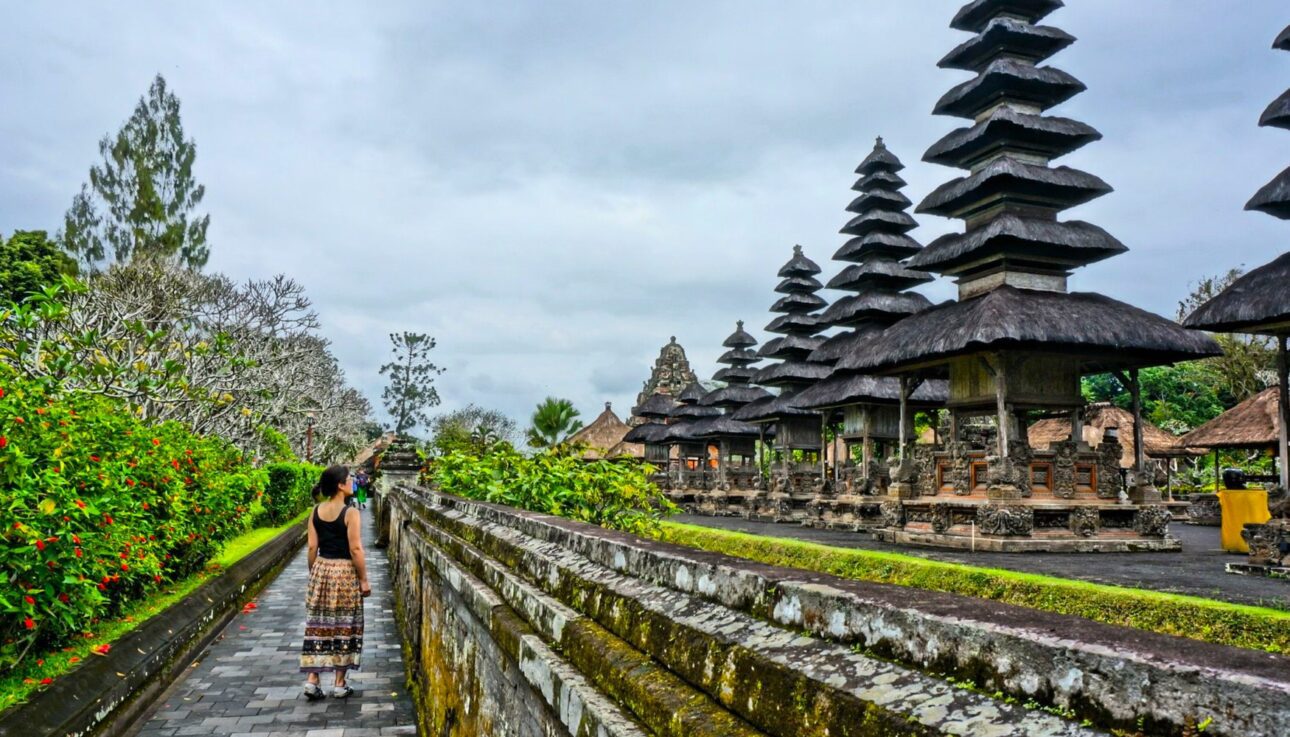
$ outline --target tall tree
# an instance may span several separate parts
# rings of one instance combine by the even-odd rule
[[[582,423],[578,418],[580,413],[569,400],[547,397],[535,410],[531,418],[531,426],[527,432],[528,443],[531,447],[553,449],[565,443],[571,435],[581,429]]]
[[[1220,333],[1213,336],[1223,350],[1223,355],[1202,361],[1217,377],[1219,395],[1228,406],[1241,402],[1275,382],[1275,369],[1276,353],[1271,337],[1236,333]],[[1225,274],[1202,278],[1194,287],[1192,292],[1178,306],[1177,319],[1181,320],[1229,286],[1243,274],[1242,269],[1232,269]]]
[[[429,354],[436,344],[433,338],[425,334],[406,332],[389,334],[395,359],[380,368],[381,375],[389,377],[382,398],[386,408],[394,420],[395,433],[403,434],[420,425],[426,424],[429,420],[428,409],[440,403],[440,398],[433,384],[435,377],[444,371],[428,360]]]
[[[45,286],[58,282],[62,275],[75,276],[78,270],[75,262],[42,230],[29,231],[16,231],[6,240],[0,236],[0,306],[18,302],[35,293]]]
[[[197,183],[192,172],[197,148],[193,140],[185,138],[180,116],[180,103],[159,73],[116,136],[104,136],[99,145],[102,161],[91,168],[89,182],[82,187],[65,216],[64,227],[58,238],[65,248],[89,266],[107,259],[109,250],[118,263],[138,259],[171,260],[193,270],[205,266],[210,253],[206,241],[209,216],[195,213],[204,196],[204,186]]]
[[[437,454],[445,454],[454,451],[465,451],[482,454],[499,443],[513,444],[518,427],[515,421],[501,412],[470,404],[463,408],[434,417],[430,422],[431,446]]]

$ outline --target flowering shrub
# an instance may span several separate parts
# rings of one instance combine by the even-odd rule
[[[313,500],[313,488],[317,482],[322,471],[322,467],[309,464],[291,463],[270,463],[264,468],[267,473],[267,485],[263,501],[268,523],[274,526],[283,524],[309,506]]]
[[[556,515],[640,534],[657,531],[660,518],[678,511],[648,478],[649,468],[643,465],[602,461],[587,462],[567,454],[548,452],[526,457],[505,445],[499,445],[491,452],[481,455],[453,452],[436,458],[428,470],[429,480],[444,493]]]
[[[238,450],[222,439],[194,435],[179,423],[147,424],[111,398],[60,390],[54,381],[25,379],[0,364],[0,489],[8,510],[0,536],[0,568],[9,584],[0,590],[0,668],[11,667],[30,647],[56,647],[84,631],[98,618],[115,613],[126,601],[143,597],[164,583],[198,570],[218,552],[225,541],[247,529],[267,484],[267,472],[248,466]]]

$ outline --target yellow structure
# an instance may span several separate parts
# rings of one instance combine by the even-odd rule
[[[1244,525],[1250,523],[1261,524],[1267,522],[1270,518],[1268,506],[1268,495],[1266,490],[1247,489],[1249,490],[1219,490],[1218,495],[1222,512],[1221,531],[1222,548],[1228,552],[1249,553],[1248,547],[1240,534]]]

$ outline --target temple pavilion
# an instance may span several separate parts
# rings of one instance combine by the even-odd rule
[[[931,379],[949,379],[949,438],[935,446],[920,446],[893,469],[879,539],[979,549],[1079,551],[1177,549],[1179,544],[1168,536],[1169,515],[1146,467],[1140,436],[1127,495],[1119,477],[1120,447],[1108,441],[1095,450],[1083,441],[1081,375],[1113,371],[1134,397],[1134,419],[1141,417],[1138,369],[1219,354],[1215,341],[1166,319],[1096,293],[1067,291],[1067,279],[1075,268],[1125,252],[1125,246],[1099,226],[1057,217],[1061,212],[1109,193],[1112,188],[1093,174],[1049,163],[1101,137],[1087,124],[1044,113],[1086,89],[1073,75],[1042,63],[1075,41],[1067,32],[1038,23],[1063,4],[1058,0],[973,0],[956,13],[950,27],[974,35],[941,59],[940,66],[974,74],[939,99],[932,112],[970,121],[932,145],[923,159],[967,171],[928,194],[916,212],[964,220],[966,230],[939,238],[908,260],[906,267],[954,278],[960,299],[924,310],[889,326],[862,349],[839,359],[837,369],[900,377],[908,386]],[[1072,436],[1041,451],[1029,446],[1026,427],[1035,411],[1068,413]],[[972,417],[992,418],[995,432],[989,443],[975,442],[962,424]],[[902,417],[908,410],[909,390],[902,392]]]
[[[625,436],[631,428],[616,415],[610,402],[605,402],[604,409],[592,422],[586,425],[570,436],[567,442],[571,445],[582,447],[580,457],[584,460],[601,460],[625,456],[634,457],[642,453],[644,449],[623,443]]]
[[[652,395],[642,403],[633,408],[632,416],[637,419],[637,424],[623,436],[623,442],[643,445],[643,460],[656,468],[653,480],[660,485],[666,485],[667,473],[669,469],[671,447],[667,441],[668,423],[672,412],[677,402],[667,394],[660,392]]]
[[[821,271],[820,266],[804,255],[801,245],[796,245],[790,259],[777,271],[781,280],[774,291],[782,296],[770,308],[777,316],[764,329],[778,336],[767,341],[757,354],[773,362],[757,370],[753,380],[757,385],[778,389],[780,394],[747,404],[733,415],[733,419],[757,424],[774,433],[772,448],[777,458],[771,475],[770,492],[775,499],[776,512],[765,516],[780,517],[792,506],[795,516],[805,515],[805,506],[822,488],[824,480],[822,426],[820,414],[796,406],[795,395],[827,376],[830,370],[826,364],[810,362],[809,357],[824,341],[816,335],[822,327],[817,312],[828,303],[816,293],[823,287],[816,277]]]
[[[719,463],[717,450],[709,448],[709,442],[701,435],[702,427],[699,421],[720,417],[723,412],[716,406],[705,406],[699,403],[710,391],[697,381],[687,386],[677,398],[677,403],[670,412],[670,424],[664,436],[664,442],[671,446],[671,471],[669,475],[669,488],[675,502],[687,507],[693,506],[695,493],[715,487]]]
[[[913,203],[900,191],[906,184],[898,173],[905,167],[879,137],[873,149],[854,171],[859,177],[852,189],[859,193],[846,209],[852,216],[840,232],[851,237],[832,257],[845,266],[828,283],[827,288],[852,293],[835,301],[821,314],[821,322],[840,330],[809,355],[807,360],[832,366],[846,356],[866,350],[867,344],[886,327],[932,305],[925,297],[908,289],[934,280],[929,274],[904,267],[900,261],[922,251],[922,246],[907,234],[918,225],[905,211]],[[864,525],[864,512],[854,507],[865,497],[885,492],[888,479],[884,459],[890,450],[910,440],[913,422],[899,415],[901,380],[891,377],[878,377],[847,369],[836,369],[825,379],[803,390],[794,399],[798,406],[822,412],[828,426],[842,425],[835,437],[844,447],[834,452],[833,495],[823,500],[819,515],[825,524]],[[910,409],[928,409],[943,406],[947,392],[944,380],[925,381],[912,391],[907,404]],[[860,447],[860,465],[840,462],[851,457],[853,444]],[[864,509],[877,510],[877,505],[870,502]]]
[[[1277,345],[1276,425],[1279,462],[1279,482],[1282,489],[1290,489],[1290,442],[1287,434],[1290,427],[1290,379],[1286,345],[1290,337],[1290,251],[1265,265],[1250,271],[1185,319],[1186,327],[1219,332],[1235,332],[1273,336]],[[1257,192],[1247,204],[1245,209],[1260,211],[1281,219],[1290,219],[1290,168],[1287,168]],[[1290,89],[1267,106],[1259,122],[1260,126],[1290,129]],[[1290,26],[1278,35],[1273,44],[1274,49],[1290,52]],[[1205,442],[1221,442],[1216,435]]]

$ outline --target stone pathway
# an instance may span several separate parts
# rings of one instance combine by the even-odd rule
[[[171,686],[133,733],[138,737],[378,737],[417,734],[412,704],[404,686],[405,676],[385,551],[373,548],[374,533],[370,505],[363,512],[363,536],[373,594],[365,603],[365,637],[361,671],[351,673],[348,679],[356,694],[345,700],[306,701],[300,689],[306,677],[298,672],[298,656],[303,636],[305,591],[307,584],[307,552],[303,547],[278,577],[259,593],[255,609],[238,615],[182,680]],[[323,685],[330,688],[332,675],[323,674]]]
[[[895,552],[942,561],[1036,573],[1100,583],[1199,596],[1242,604],[1262,605],[1290,609],[1290,581],[1229,574],[1224,569],[1225,562],[1245,560],[1246,556],[1225,553],[1221,550],[1219,529],[1175,523],[1170,525],[1170,533],[1182,542],[1182,552],[1092,553],[1020,553],[972,552],[897,545],[875,541],[870,534],[817,529],[795,525],[693,515],[679,515],[674,521],[766,536],[797,539],[833,546]]]

